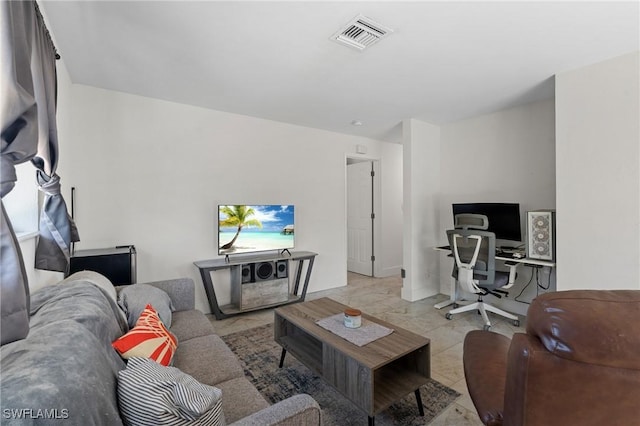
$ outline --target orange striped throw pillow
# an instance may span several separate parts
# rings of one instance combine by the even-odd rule
[[[156,310],[148,303],[133,328],[127,333],[113,342],[112,345],[125,360],[134,357],[139,357],[150,358],[162,365],[167,366],[170,364],[177,347],[177,339],[164,325],[160,319]]]

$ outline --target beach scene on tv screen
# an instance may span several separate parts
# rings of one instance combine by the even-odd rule
[[[294,205],[219,205],[218,210],[218,252],[222,255],[264,251],[289,249],[294,247],[295,230],[294,221]]]

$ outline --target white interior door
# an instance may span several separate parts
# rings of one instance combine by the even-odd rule
[[[347,165],[347,226],[348,252],[347,267],[349,271],[373,277],[373,266],[374,262],[373,249],[373,162],[367,161]]]

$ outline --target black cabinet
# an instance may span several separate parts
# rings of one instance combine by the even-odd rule
[[[78,250],[74,252],[70,259],[70,266],[69,275],[82,270],[89,270],[97,272],[108,278],[114,286],[132,284],[136,283],[136,251],[134,245],[128,246],[118,246],[114,248],[95,249],[85,250]]]

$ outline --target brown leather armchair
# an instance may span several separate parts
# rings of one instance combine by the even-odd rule
[[[510,339],[494,332],[478,330],[469,332],[464,341],[463,357],[465,376],[471,398],[483,423],[487,425],[521,426],[587,425],[640,425],[640,291],[630,290],[572,290],[541,295],[532,302],[527,315],[526,333],[517,333]]]

